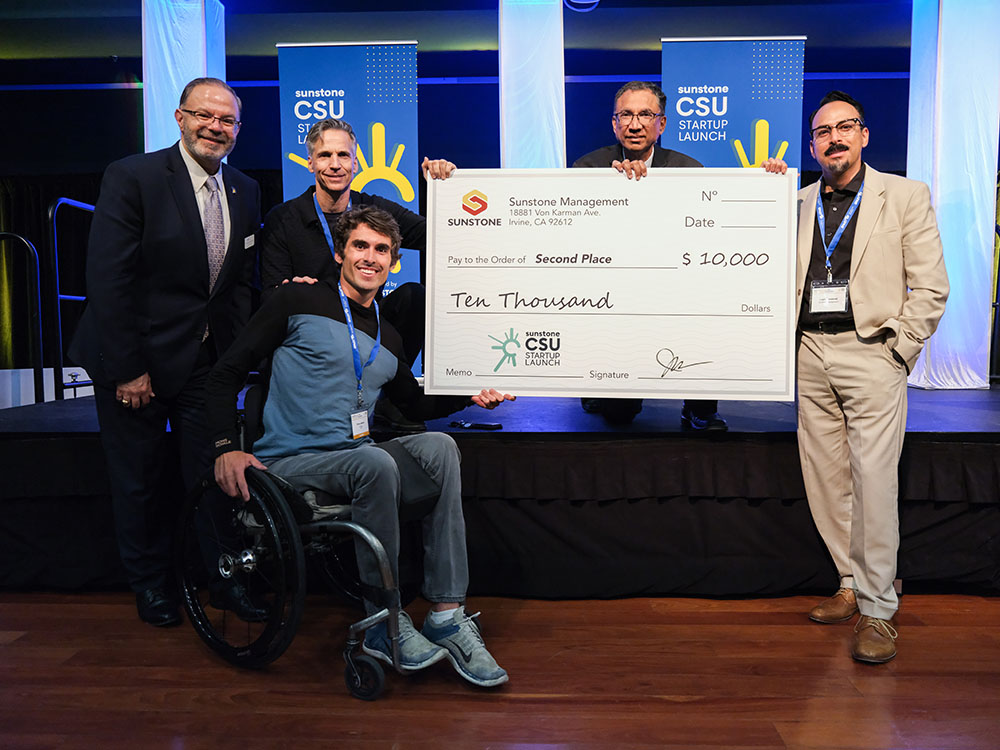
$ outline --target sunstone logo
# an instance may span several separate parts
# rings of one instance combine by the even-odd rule
[[[486,195],[477,190],[472,190],[463,196],[462,201],[462,209],[475,217],[487,209],[488,205],[488,199]]]
[[[483,218],[478,216],[488,208],[488,197],[479,190],[471,190],[462,197],[462,210],[476,218],[450,218],[446,221],[448,226],[502,226],[502,218]]]

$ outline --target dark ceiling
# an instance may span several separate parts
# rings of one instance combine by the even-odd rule
[[[565,42],[568,50],[656,51],[661,36],[807,35],[807,49],[837,51],[824,58],[828,70],[900,70],[900,61],[908,61],[912,1],[875,2],[867,0],[833,3],[820,0],[737,2],[730,0],[601,0],[593,12],[564,11]],[[421,51],[438,52],[497,49],[497,3],[479,0],[418,2],[396,0],[226,0],[227,52],[230,56],[274,56],[277,42],[416,39]],[[15,60],[120,57],[136,58],[141,54],[141,0],[4,0],[0,5],[0,59]],[[570,0],[584,6],[590,0]]]

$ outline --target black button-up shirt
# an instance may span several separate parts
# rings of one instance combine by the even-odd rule
[[[810,313],[811,285],[813,280],[827,281],[826,255],[818,221],[815,225],[810,263],[805,280],[802,308],[798,324],[803,328],[815,328],[819,322],[853,325],[853,315],[849,297],[847,312]],[[863,162],[856,177],[845,188],[828,191],[821,177],[820,191],[825,217],[825,239],[828,246],[862,185],[865,177],[865,166]],[[831,257],[832,279],[837,280],[849,280],[853,247],[860,205],[843,233]],[[815,205],[803,208],[815,212]]]

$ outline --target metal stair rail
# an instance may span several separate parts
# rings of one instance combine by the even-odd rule
[[[69,382],[64,382],[62,374],[63,370],[63,342],[61,316],[61,306],[64,301],[84,302],[87,297],[75,295],[63,295],[60,290],[58,250],[58,233],[56,220],[59,208],[64,205],[93,213],[96,206],[64,197],[59,197],[50,205],[48,213],[49,237],[49,250],[48,265],[52,273],[52,293],[47,302],[46,307],[53,323],[54,337],[52,348],[52,359],[54,371],[54,395],[57,400],[63,400],[66,386],[75,388],[92,385],[92,380],[85,381],[73,379]]]

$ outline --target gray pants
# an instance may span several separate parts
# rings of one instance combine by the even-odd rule
[[[285,479],[300,490],[315,489],[351,499],[353,520],[369,529],[382,542],[388,555],[393,574],[398,583],[400,477],[395,463],[388,453],[369,444],[351,449],[319,453],[310,453],[281,459],[270,465],[269,470]],[[460,456],[457,446],[449,434],[429,432],[397,438],[393,441],[401,444],[442,488],[440,498],[432,511],[422,522],[424,557],[423,596],[431,602],[464,602],[468,584],[468,569],[464,520],[461,503]],[[355,544],[360,577],[363,583],[381,587],[381,580],[374,558],[366,544],[357,539]],[[369,612],[376,609],[366,601]]]

